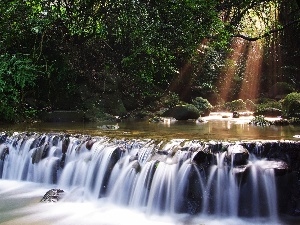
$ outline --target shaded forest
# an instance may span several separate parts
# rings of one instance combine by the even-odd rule
[[[300,2],[295,0],[288,1],[272,0],[229,0],[225,1],[209,0],[160,1],[150,0],[129,1],[125,0],[21,0],[2,0],[0,4],[0,96],[1,100],[0,109],[1,121],[22,121],[34,118],[42,111],[63,110],[78,110],[86,112],[92,116],[99,116],[105,113],[122,116],[139,109],[154,110],[168,106],[173,99],[190,103],[197,97],[207,99],[213,106],[239,99],[258,102],[265,98],[279,100],[289,93],[299,91],[300,47]]]

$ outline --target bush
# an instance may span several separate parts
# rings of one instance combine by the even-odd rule
[[[213,107],[208,100],[201,97],[196,97],[196,98],[192,100],[192,105],[194,105],[199,111],[201,115],[205,116],[209,115],[210,112]]]
[[[300,116],[300,93],[296,92],[294,92],[289,94],[283,99],[282,104],[283,115],[286,117],[295,117],[299,118]]]
[[[255,116],[250,122],[250,124],[257,126],[268,126],[272,125],[272,122],[267,120],[266,120],[264,116],[258,115],[260,116]]]
[[[241,99],[237,99],[239,100],[234,100],[230,102],[226,102],[225,104],[225,108],[230,111],[232,112],[234,111],[245,110],[246,108],[246,103]]]
[[[161,103],[163,107],[170,108],[168,109],[172,108],[181,103],[180,98],[179,100],[179,95],[173,92],[169,92],[168,94],[161,99]]]
[[[257,103],[256,108],[254,114],[255,115],[273,116],[281,116],[282,112],[281,113],[282,106],[280,102],[272,99],[263,99],[265,100],[258,104]]]

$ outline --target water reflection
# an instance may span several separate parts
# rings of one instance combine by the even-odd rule
[[[268,140],[300,140],[292,136],[300,134],[300,126],[279,126],[259,127],[248,124],[252,117],[231,118],[231,117],[224,118],[220,115],[211,115],[213,116],[201,118],[203,122],[194,121],[176,121],[166,118],[163,122],[155,123],[150,123],[147,121],[124,121],[119,123],[119,130],[106,131],[96,128],[104,124],[98,123],[45,123],[23,124],[13,125],[7,126],[1,125],[1,131],[23,131],[46,132],[61,132],[86,134],[94,136],[107,136],[121,138],[121,137],[130,138],[154,138],[163,139],[175,138],[198,139],[209,140],[213,139],[222,140],[255,140],[259,139]]]

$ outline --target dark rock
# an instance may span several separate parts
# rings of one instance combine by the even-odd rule
[[[125,151],[125,149],[121,147],[117,147],[112,153],[107,164],[107,165],[104,177],[103,178],[102,185],[99,192],[99,196],[97,197],[102,197],[106,195],[108,185],[111,174],[114,167],[119,160],[121,158]],[[101,164],[98,164],[98,169],[100,165]]]
[[[38,163],[41,159],[43,154],[43,149],[42,147],[39,147],[35,148],[32,150],[33,152],[31,156],[32,160],[32,164]]]
[[[44,145],[46,146],[43,147],[43,150],[41,158],[42,159],[46,158],[48,155],[50,148],[50,147],[48,143]]]
[[[192,160],[198,165],[205,164],[211,164],[214,157],[213,156],[211,153],[205,152],[201,150],[197,152],[194,156]]]
[[[51,202],[56,202],[60,200],[63,196],[64,191],[60,189],[52,189],[48,191],[47,191],[45,195],[43,197],[40,202],[50,203]]]
[[[68,148],[68,146],[70,142],[70,141],[69,137],[67,137],[63,139],[62,146],[62,153],[66,153]]]
[[[88,150],[92,150],[91,149],[93,145],[96,141],[97,140],[91,140],[93,139],[89,140],[86,142],[86,147]]]
[[[60,167],[63,168],[64,168],[66,156],[66,153],[63,153],[60,161]]]
[[[138,154],[135,155],[130,157],[129,162],[131,162],[135,160],[138,160]]]
[[[193,105],[189,104],[185,105],[176,106],[173,108],[164,112],[162,116],[165,117],[172,117],[176,119],[177,120],[183,120],[194,119],[198,119],[200,115],[200,113],[198,109]]]
[[[234,166],[246,165],[248,162],[249,157],[249,153],[248,150],[241,145],[239,145],[235,144],[237,145],[232,145],[228,147],[227,152],[227,157],[229,161],[229,163],[233,165]]]
[[[7,146],[5,147],[4,148],[1,153],[0,157],[0,161],[1,159],[3,161],[5,158],[7,154],[8,156],[9,152],[9,148]]]
[[[138,161],[137,161],[133,163],[132,168],[136,171],[134,172],[139,173],[141,171],[141,167]]]
[[[234,166],[236,167],[232,168],[232,172],[235,176],[237,180],[237,182],[241,185],[245,184],[247,181],[250,171],[249,169],[250,167],[246,165],[242,165],[240,166]]]
[[[52,140],[52,145],[57,146],[59,142],[59,136],[55,135]]]
[[[288,171],[289,173],[289,168],[287,164],[287,163],[284,162],[279,160],[275,160],[277,161],[265,161],[264,164],[260,165],[262,169],[266,170],[267,169],[273,169],[276,176],[280,176],[285,175]]]
[[[44,135],[39,135],[32,143],[30,147],[30,149],[36,148],[42,146],[45,142],[46,136]]]
[[[6,140],[8,136],[7,134],[3,133],[2,133],[0,137],[0,144],[4,143]]]
[[[235,118],[239,118],[240,115],[239,114],[237,111],[234,111],[232,117]]]

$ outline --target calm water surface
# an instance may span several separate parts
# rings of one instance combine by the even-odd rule
[[[182,138],[189,139],[212,140],[300,140],[292,136],[300,135],[300,126],[276,126],[262,127],[251,125],[249,123],[253,116],[248,116],[237,118],[231,118],[231,115],[227,118],[222,118],[222,113],[215,113],[208,117],[203,117],[204,122],[190,121],[176,121],[167,119],[163,122],[157,123],[150,123],[147,121],[123,121],[118,124],[120,129],[111,131],[106,131],[99,128],[101,126],[105,123],[45,123],[21,124],[1,127],[1,131],[25,131],[48,132],[64,132],[74,134],[86,134],[94,136],[106,136],[120,138],[146,138],[161,139]]]

